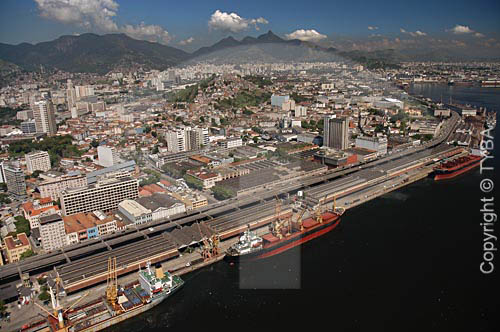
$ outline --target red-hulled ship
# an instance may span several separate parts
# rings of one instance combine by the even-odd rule
[[[470,155],[468,156],[460,157],[454,160],[443,163],[441,165],[434,169],[434,178],[437,182],[437,180],[451,179],[472,169],[479,166],[482,158],[479,156]]]
[[[303,220],[302,217],[306,209],[302,210],[295,222],[290,218],[282,220],[278,219],[273,222],[270,226],[270,231],[261,237],[258,236],[249,230],[241,237],[239,242],[229,248],[226,253],[225,259],[230,262],[260,259],[279,254],[294,247],[318,237],[334,229],[340,222],[340,217],[345,212],[344,208],[334,208],[333,209],[322,213],[317,209],[314,216]]]

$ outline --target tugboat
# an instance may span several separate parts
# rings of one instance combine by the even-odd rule
[[[313,217],[302,220],[303,215],[307,209],[303,208],[295,221],[291,218],[281,219],[277,217],[270,225],[269,232],[260,237],[248,230],[240,237],[239,242],[230,247],[227,251],[224,259],[232,263],[245,260],[253,260],[260,259],[276,255],[322,235],[334,229],[340,222],[340,218],[346,210],[342,207],[335,207],[335,200],[334,198],[333,208],[322,213],[320,209],[321,204],[318,204],[316,208],[313,212]],[[278,212],[275,216],[279,216]]]

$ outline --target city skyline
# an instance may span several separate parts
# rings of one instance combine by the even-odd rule
[[[270,29],[284,39],[298,39],[346,49],[367,49],[409,47],[415,44],[432,46],[447,43],[452,47],[478,47],[500,49],[498,35],[500,24],[498,18],[499,4],[493,1],[481,1],[472,3],[463,1],[452,6],[428,1],[402,4],[395,1],[383,2],[320,2],[306,3],[294,2],[287,5],[257,1],[251,4],[223,2],[219,4],[200,2],[169,4],[158,1],[141,2],[108,0],[77,1],[71,0],[32,0],[26,1],[6,1],[2,3],[0,42],[14,44],[25,42],[36,43],[51,40],[63,35],[80,34],[90,32],[101,34],[114,33],[124,33],[134,38],[156,42],[190,51],[209,45],[229,35],[239,39],[247,35],[256,36]]]

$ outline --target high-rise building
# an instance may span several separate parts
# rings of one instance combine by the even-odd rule
[[[84,97],[91,96],[95,95],[94,94],[94,90],[93,86],[89,85],[84,85],[86,86],[75,86],[76,99],[80,99]]]
[[[120,163],[120,159],[116,150],[114,147],[100,146],[99,145],[97,149],[98,155],[98,159],[99,165],[106,167],[109,167],[117,164]]]
[[[187,128],[187,133],[189,134],[189,138],[188,140],[189,144],[188,149],[191,150],[196,150],[200,149],[202,145],[205,146],[209,143],[209,139],[208,128],[196,127],[192,128]]]
[[[51,168],[51,163],[49,154],[45,151],[35,151],[25,155],[26,164],[28,173],[30,174],[38,170],[45,172],[50,170]]]
[[[62,218],[59,214],[52,214],[52,215],[41,217],[39,222],[40,224],[40,231],[41,243],[43,250],[47,251],[51,251],[62,247],[66,245],[66,235],[65,231],[64,222]]]
[[[76,93],[71,80],[69,79],[68,78],[67,83],[66,98],[67,102],[67,106],[70,111],[75,105],[77,99],[76,97]]]
[[[99,179],[96,184],[90,185],[84,188],[72,189],[66,189],[60,193],[61,206],[64,215],[71,215],[77,213],[82,213],[91,212],[99,210],[105,211],[109,211],[117,208],[119,203],[126,199],[134,199],[138,197],[138,180],[130,177],[117,178],[110,176]]]
[[[33,110],[35,121],[36,131],[39,133],[46,133],[49,135],[53,135],[57,133],[57,129],[55,117],[55,113],[54,106],[51,101],[47,100],[42,100],[40,101],[34,102],[33,106]]]
[[[168,131],[165,136],[167,143],[167,147],[170,152],[180,152],[184,151],[197,150],[209,143],[209,139],[208,128],[196,127],[186,127],[184,128],[178,128],[174,130]]]
[[[165,136],[167,143],[167,147],[169,152],[179,152],[186,151],[188,150],[186,144],[185,135],[184,130],[180,129],[175,129],[177,130],[168,131],[165,135]]]
[[[5,175],[4,166],[4,162],[2,161],[0,161],[0,183],[4,183],[6,182]]]
[[[323,144],[324,146],[336,149],[341,150],[347,149],[349,145],[348,138],[348,127],[349,123],[347,118],[337,118],[333,115],[326,115],[324,118],[324,137]]]
[[[10,165],[4,165],[3,168],[5,177],[5,181],[7,185],[8,191],[16,195],[21,196],[26,196],[26,185],[24,172],[18,167]]]

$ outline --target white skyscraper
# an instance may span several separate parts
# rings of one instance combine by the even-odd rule
[[[114,147],[100,146],[97,147],[99,165],[106,167],[109,167],[118,164],[120,161],[120,159],[117,152]]]

